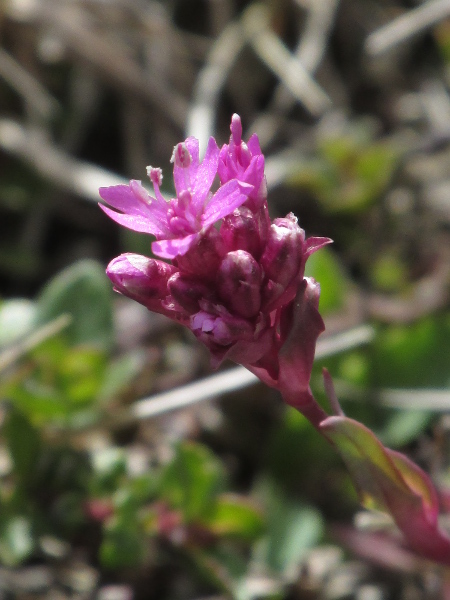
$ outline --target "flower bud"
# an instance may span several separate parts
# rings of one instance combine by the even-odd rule
[[[199,300],[211,297],[211,292],[205,284],[193,278],[187,277],[178,272],[171,277],[168,282],[168,289],[173,300],[190,314],[197,313],[200,309]]]
[[[178,270],[172,265],[161,261],[135,254],[128,253],[121,255],[109,263],[106,272],[116,290],[124,295],[133,299],[155,312],[167,314],[167,310],[164,307],[164,301],[168,293],[168,279]]]
[[[268,239],[261,261],[266,276],[271,280],[286,287],[298,273],[303,261],[303,243],[305,239],[305,235],[304,230],[299,227],[296,219],[291,212],[286,218],[275,219],[270,228]]]
[[[116,289],[126,295],[138,295],[144,299],[157,298],[167,295],[167,285],[168,279],[178,270],[173,266],[164,262],[136,254],[128,253],[121,255],[110,262],[107,268],[107,275],[113,283]]]
[[[255,217],[254,213],[247,207],[241,206],[223,220],[220,232],[226,248],[228,252],[239,250],[244,250],[258,259],[261,254],[263,242],[261,238],[260,223]]]
[[[224,243],[219,233],[214,227],[210,227],[184,255],[177,256],[174,262],[186,275],[192,275],[202,280],[214,280],[216,274],[225,252]]]
[[[261,292],[262,272],[260,267],[256,260],[248,252],[241,250],[238,250],[228,253],[221,263],[217,277],[217,287],[219,295],[229,310],[230,310],[245,318],[251,318],[257,315],[260,309],[261,303]]]

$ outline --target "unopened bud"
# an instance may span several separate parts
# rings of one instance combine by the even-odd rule
[[[216,274],[225,252],[223,241],[218,232],[214,227],[210,227],[188,251],[184,255],[176,257],[176,263],[180,270],[188,275],[192,275],[203,280],[214,280]]]
[[[145,305],[152,304],[152,310],[154,301],[159,302],[167,296],[167,285],[169,278],[178,270],[172,265],[161,261],[135,254],[127,253],[129,254],[123,254],[111,261],[107,268],[107,275],[113,283],[116,290],[127,296],[132,298]]]
[[[241,250],[236,250],[227,254],[220,266],[217,278],[217,282],[219,295],[229,310],[230,310],[245,318],[251,318],[257,315],[261,306],[261,290],[262,274],[261,269],[258,263],[248,252]]]
[[[168,281],[168,287],[170,294],[175,302],[184,309],[191,314],[198,312],[200,309],[199,301],[205,298],[207,299],[211,296],[211,292],[205,284],[195,279],[184,276],[179,273],[175,273]]]
[[[260,256],[263,242],[261,238],[260,224],[251,210],[245,206],[241,206],[223,220],[220,232],[226,248],[229,252],[240,249],[245,251],[257,258]]]
[[[299,227],[296,219],[291,212],[286,218],[275,219],[270,228],[268,239],[263,255],[261,259],[261,264],[267,277],[272,281],[284,288],[297,276],[304,265],[303,249],[303,245],[305,238],[304,230]]]

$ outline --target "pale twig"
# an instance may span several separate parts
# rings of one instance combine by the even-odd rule
[[[450,390],[426,389],[382,389],[378,394],[379,402],[383,405],[392,408],[417,410],[447,412],[450,410]]]
[[[42,130],[27,128],[15,121],[8,119],[0,119],[0,149],[19,157],[30,165],[41,175],[59,186],[72,192],[81,197],[95,202],[99,202],[98,187],[125,183],[129,182],[108,171],[89,163],[77,160],[56,146],[50,141]]]
[[[203,400],[209,399],[259,383],[257,377],[248,371],[244,367],[238,366],[223,372],[212,375],[200,381],[191,383],[176,389],[137,401],[124,414],[118,415],[117,422],[121,424],[130,421],[134,421],[154,417],[176,409],[180,409],[197,403]],[[316,359],[325,358],[370,342],[375,334],[373,328],[367,324],[347,331],[319,340],[316,350]]]
[[[0,373],[11,366],[24,355],[37,346],[46,340],[58,334],[70,324],[73,319],[69,314],[64,314],[47,323],[30,334],[20,341],[0,352]]]
[[[296,58],[310,74],[313,74],[321,62],[326,49],[328,38],[337,8],[339,0],[311,0],[308,7],[308,13],[304,29],[296,48],[295,53]],[[257,131],[262,146],[270,144],[279,127],[282,116],[288,112],[295,102],[292,95],[281,82],[277,85],[267,112],[258,117],[251,126],[250,131]]]
[[[437,23],[443,19],[450,15],[450,0],[429,0],[416,8],[405,13],[384,26],[373,32],[368,36],[365,46],[367,53],[373,56],[381,54],[400,43],[405,41]]]
[[[167,87],[160,77],[153,77],[149,79],[148,75],[133,59],[129,57],[125,49],[116,41],[112,42],[106,35],[92,28],[89,22],[73,4],[43,3],[40,17],[44,24],[53,28],[70,51],[96,69],[99,74],[117,85],[117,90],[130,93],[144,101],[149,102],[157,107],[180,128],[184,128],[187,112],[187,103],[183,97]]]
[[[194,90],[192,102],[187,121],[187,136],[192,135],[199,139],[201,147],[205,147],[208,139],[214,133],[216,112],[220,93],[226,81],[230,71],[238,55],[244,46],[246,41],[244,36],[243,29],[239,21],[229,23],[213,44],[207,57],[205,65],[199,73]]]
[[[4,49],[0,48],[0,77],[4,79],[25,101],[35,112],[46,120],[52,117],[60,108],[58,101],[49,93],[39,81],[35,78],[19,63],[8,53]]]
[[[261,60],[278,76],[285,86],[302,105],[314,116],[318,116],[324,113],[331,104],[330,98],[310,75],[305,67],[287,48],[280,39],[270,28],[268,10],[261,4],[255,3],[248,8],[242,18],[242,24],[251,45]]]

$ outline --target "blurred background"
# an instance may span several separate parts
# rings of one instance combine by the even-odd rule
[[[322,400],[321,367],[328,366],[347,415],[363,421],[389,446],[406,453],[431,474],[440,492],[444,522],[450,506],[450,298],[450,0],[167,0],[3,0],[0,13],[0,600],[295,599],[414,600],[448,598],[448,574],[402,548],[388,520],[362,511],[341,461],[300,415],[284,407],[278,394],[251,381],[231,364],[201,387],[188,385],[211,375],[208,355],[189,332],[113,293],[103,270],[119,252],[151,253],[149,237],[119,228],[98,209],[98,187],[144,178],[146,165],[163,167],[165,193],[173,194],[170,159],[173,146],[191,134],[205,147],[210,134],[227,143],[232,112],[241,114],[245,138],[257,131],[265,155],[271,217],[294,211],[308,235],[330,236],[335,242],[309,259],[307,272],[322,283],[321,310],[328,329],[319,345],[312,386]]]

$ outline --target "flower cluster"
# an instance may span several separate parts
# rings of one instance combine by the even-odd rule
[[[269,385],[281,387],[284,379],[288,379],[290,388],[302,389],[308,386],[317,336],[323,329],[323,322],[318,312],[319,286],[314,280],[304,277],[305,262],[310,254],[331,241],[327,238],[307,238],[293,214],[271,221],[268,213],[264,161],[257,136],[253,135],[246,144],[242,139],[242,128],[239,115],[232,117],[230,141],[220,149],[211,137],[203,161],[199,162],[199,143],[194,137],[176,146],[172,157],[176,198],[166,201],[160,191],[162,176],[160,169],[148,167],[147,171],[154,188],[154,198],[138,182],[100,189],[100,196],[115,210],[102,206],[103,210],[117,222],[133,230],[152,234],[157,238],[152,244],[153,253],[163,260],[128,253],[115,258],[106,269],[117,291],[187,326],[210,350],[214,367],[228,358],[247,367]],[[214,194],[211,189],[218,174],[220,184]]]
[[[293,214],[271,221],[268,212],[263,157],[256,134],[243,143],[240,117],[233,115],[230,140],[220,151],[213,137],[209,142],[205,157],[200,163],[198,140],[190,138],[175,147],[173,156],[176,197],[166,202],[160,191],[162,176],[160,169],[148,167],[148,174],[153,184],[155,197],[150,196],[139,181],[100,190],[100,196],[113,208],[101,207],[116,222],[134,230],[155,235],[152,251],[159,259],[125,253],[108,264],[107,273],[117,291],[187,326],[209,348],[215,367],[227,358],[242,364],[266,383],[279,389],[285,401],[303,414],[342,456],[360,493],[362,503],[390,513],[410,547],[422,555],[446,565],[450,565],[450,537],[439,527],[437,495],[427,475],[404,456],[387,448],[363,425],[343,415],[329,376],[325,374],[326,390],[336,414],[330,417],[315,399],[309,385],[317,337],[325,328],[318,310],[320,287],[313,279],[304,277],[305,263],[311,254],[332,240],[325,238],[307,238]],[[214,194],[211,190],[217,175],[220,183]]]

